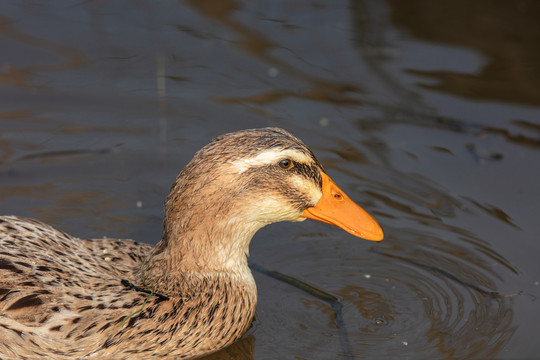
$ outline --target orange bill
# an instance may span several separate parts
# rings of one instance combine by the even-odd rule
[[[323,172],[321,172],[322,180],[322,197],[316,205],[305,210],[302,216],[337,226],[358,237],[368,240],[381,241],[384,236],[382,229],[375,219],[353,201]]]

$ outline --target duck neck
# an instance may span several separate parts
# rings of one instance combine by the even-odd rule
[[[222,216],[205,212],[202,217],[199,212],[197,218],[184,214],[181,219],[166,218],[164,226],[164,236],[154,249],[148,258],[142,265],[137,277],[147,286],[155,292],[171,295],[179,294],[183,295],[200,291],[200,285],[214,279],[227,277],[232,281],[237,281],[254,287],[254,281],[247,263],[250,239],[261,226],[255,223],[241,221],[239,216]]]
[[[252,236],[265,224],[258,221],[254,211],[250,211],[251,201],[245,201],[242,192],[245,185],[234,181],[234,174],[222,167],[213,170],[211,178],[207,174],[209,170],[207,165],[202,164],[199,155],[195,157],[179,175],[173,185],[165,203],[164,230],[163,237],[143,264],[137,276],[139,281],[145,276],[145,281],[152,290],[167,293],[178,291],[185,291],[190,287],[196,288],[197,282],[210,277],[227,275],[249,283],[255,283],[246,261]]]

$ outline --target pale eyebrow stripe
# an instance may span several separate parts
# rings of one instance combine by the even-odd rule
[[[276,163],[280,160],[285,159],[289,159],[296,162],[307,164],[313,164],[314,160],[309,156],[304,153],[297,150],[289,149],[271,149],[262,152],[255,156],[254,157],[241,159],[230,162],[232,168],[237,170],[240,174],[251,168],[264,166]]]

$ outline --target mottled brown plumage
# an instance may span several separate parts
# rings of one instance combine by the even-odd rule
[[[286,220],[301,221],[305,210],[314,207],[322,196],[321,167],[309,149],[298,139],[281,129],[267,128],[242,131],[221,136],[199,151],[177,178],[166,201],[163,237],[156,247],[128,240],[104,239],[86,240],[72,237],[38,221],[10,216],[0,217],[0,358],[111,359],[187,358],[199,356],[218,350],[238,339],[250,326],[256,306],[256,287],[246,260],[250,240],[257,230],[269,223]],[[161,296],[148,296],[142,289],[149,289]]]

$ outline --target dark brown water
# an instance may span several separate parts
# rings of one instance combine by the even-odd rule
[[[251,246],[251,261],[308,283],[337,297],[343,306],[341,320],[326,301],[280,281],[256,272],[260,299],[255,326],[242,341],[213,359],[508,359],[540,357],[540,258],[540,24],[539,1],[275,1],[96,1],[50,2],[20,1],[0,3],[0,213],[35,217],[80,237],[127,237],[154,244],[161,236],[162,203],[175,176],[201,146],[220,133],[251,127],[278,126],[288,129],[309,144],[340,187],[378,218],[387,236],[382,243],[361,241],[334,227],[312,221],[274,225],[258,233]]]

